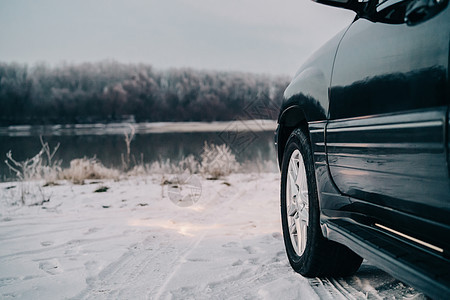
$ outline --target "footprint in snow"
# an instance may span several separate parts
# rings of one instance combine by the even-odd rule
[[[251,258],[247,261],[252,265],[258,265],[259,263],[259,258]]]
[[[101,228],[94,227],[93,228],[89,228],[87,232],[85,233],[84,234],[84,235],[88,235],[99,231],[100,229]]]
[[[209,262],[209,261],[208,259],[198,258],[189,258],[191,259],[187,259],[187,261],[194,262]]]
[[[222,247],[226,248],[237,247],[238,245],[238,243],[234,242],[228,242],[230,243],[223,244]]]
[[[275,254],[277,255],[273,257],[270,262],[275,263],[277,263],[281,261],[284,261],[285,254],[283,254],[285,253],[280,251]]]
[[[91,261],[86,262],[84,265],[87,271],[88,269],[88,271],[96,269],[98,265],[97,261],[89,260]]]
[[[256,249],[250,246],[245,246],[247,247],[242,248],[247,251],[248,254],[254,254],[256,253]]]
[[[55,275],[63,272],[63,270],[58,260],[56,259],[51,259],[51,260],[39,262],[39,268],[51,275]]]
[[[0,278],[0,286],[4,286],[15,282],[18,278],[16,277],[6,277],[4,278]]]
[[[40,243],[42,244],[40,245],[45,247],[53,245],[54,242],[52,241],[43,241]]]
[[[281,240],[282,238],[282,237],[281,233],[277,232],[273,232],[272,235],[272,237],[278,240]]]
[[[233,263],[232,262],[232,266],[239,266],[243,264],[243,261],[239,259],[240,260],[238,260]]]

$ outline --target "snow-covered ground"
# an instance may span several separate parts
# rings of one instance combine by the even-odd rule
[[[233,174],[222,180],[209,180],[199,177],[200,198],[193,206],[183,207],[174,204],[169,177],[153,176],[127,179],[118,182],[108,181],[94,182],[84,185],[74,185],[64,182],[57,186],[42,188],[41,193],[51,200],[39,206],[11,206],[9,198],[18,187],[18,183],[0,183],[0,299],[231,299],[368,299],[397,298],[422,299],[423,295],[365,262],[356,275],[346,278],[322,278],[306,279],[291,270],[284,251],[279,214],[279,174]],[[100,187],[109,187],[105,192],[94,193]]]

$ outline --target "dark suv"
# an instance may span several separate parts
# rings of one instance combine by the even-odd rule
[[[449,120],[450,88],[449,79],[450,11],[447,0],[317,0],[324,4],[353,10],[357,13],[354,21],[315,53],[301,68],[285,91],[285,98],[280,112],[276,137],[281,175],[281,209],[284,240],[289,261],[294,270],[305,276],[342,276],[354,273],[359,267],[363,258],[435,298],[450,298],[450,149]]]

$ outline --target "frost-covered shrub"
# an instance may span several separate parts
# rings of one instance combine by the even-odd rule
[[[174,162],[168,159],[154,162],[146,166],[147,172],[151,174],[195,174],[200,173],[210,177],[211,178],[217,178],[229,175],[239,169],[239,165],[236,160],[235,156],[227,145],[221,145],[209,144],[205,142],[202,153],[200,154],[201,162],[196,159],[194,155],[189,155],[177,162]]]
[[[146,165],[146,169],[149,174],[181,174],[186,173],[192,174],[199,173],[200,169],[200,164],[196,158],[192,155],[188,155],[188,156],[184,158],[177,162],[173,162],[169,159],[154,162]]]
[[[62,160],[54,160],[55,154],[59,148],[60,144],[58,143],[54,148],[52,152],[47,142],[44,142],[41,135],[40,139],[42,147],[42,151],[44,152],[45,156],[41,161],[42,162],[40,168],[39,172],[40,174],[40,178],[45,180],[45,185],[53,185],[58,180],[62,170],[61,166]]]
[[[22,161],[17,161],[13,158],[11,150],[6,154],[7,160],[5,160],[5,163],[9,168],[12,172],[14,172],[19,181],[27,181],[40,178],[40,169],[42,162],[43,148],[40,152],[33,157]]]
[[[177,165],[178,168],[177,173],[183,173],[187,172],[191,174],[194,174],[199,172],[200,170],[200,163],[195,158],[193,155],[188,155],[188,156],[182,159]]]
[[[148,165],[145,165],[142,164],[134,166],[131,170],[126,173],[127,176],[145,176],[149,174],[148,167]]]
[[[38,203],[43,203],[49,201],[49,196],[46,195],[43,189],[38,181],[45,180],[45,185],[53,185],[58,178],[61,171],[61,161],[53,159],[55,154],[59,147],[59,144],[51,151],[48,143],[43,141],[42,137],[40,137],[42,148],[36,155],[31,158],[26,159],[22,161],[18,161],[14,159],[11,151],[7,152],[5,163],[11,171],[15,173],[19,183],[17,189],[12,191],[13,196],[10,199],[12,203],[19,202],[24,205],[27,204],[34,205]]]
[[[84,158],[80,159],[75,159],[70,162],[70,167],[62,171],[62,178],[69,180],[76,184],[84,184],[84,181],[90,179],[111,179],[118,180],[120,174],[118,170],[108,168],[104,166],[95,158]]]
[[[200,170],[202,174],[208,175],[212,178],[216,179],[223,176],[226,176],[239,169],[239,164],[236,160],[236,158],[229,147],[225,144],[221,145],[209,144],[205,142],[201,156],[201,166]]]
[[[122,170],[125,171],[129,171],[133,169],[138,165],[134,156],[132,158],[131,153],[131,141],[133,140],[136,131],[134,126],[130,124],[128,124],[129,128],[130,128],[130,132],[124,132],[124,139],[126,146],[126,150],[127,150],[126,154],[121,153],[122,166]],[[131,165],[132,161],[134,164],[134,166]]]
[[[153,162],[150,164],[146,164],[146,169],[149,174],[163,174],[172,173],[177,169],[175,164],[170,161],[170,159],[165,159],[167,160],[162,160]]]
[[[14,159],[11,150],[6,155],[7,159],[5,162],[9,169],[15,173],[19,181],[41,180],[45,180],[47,184],[53,184],[58,178],[58,176],[61,171],[61,160],[54,160],[54,156],[59,147],[59,142],[51,152],[50,146],[40,137],[42,148],[34,157],[21,161],[17,161]]]

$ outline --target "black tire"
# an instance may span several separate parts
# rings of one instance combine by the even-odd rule
[[[313,160],[309,138],[301,129],[297,129],[292,132],[289,138],[286,145],[281,168],[281,213],[283,234],[286,251],[290,264],[295,271],[306,277],[335,276],[346,276],[355,273],[358,269],[362,262],[362,258],[345,246],[328,240],[323,237],[320,226],[320,214],[318,197]],[[294,150],[299,150],[304,162],[308,192],[308,199],[304,201],[309,203],[308,212],[308,221],[306,231],[306,244],[302,253],[298,254],[301,250],[294,250],[294,246],[291,238],[291,234],[288,227],[288,211],[286,203],[287,199],[286,191],[287,187],[288,168],[291,157],[299,154]]]

